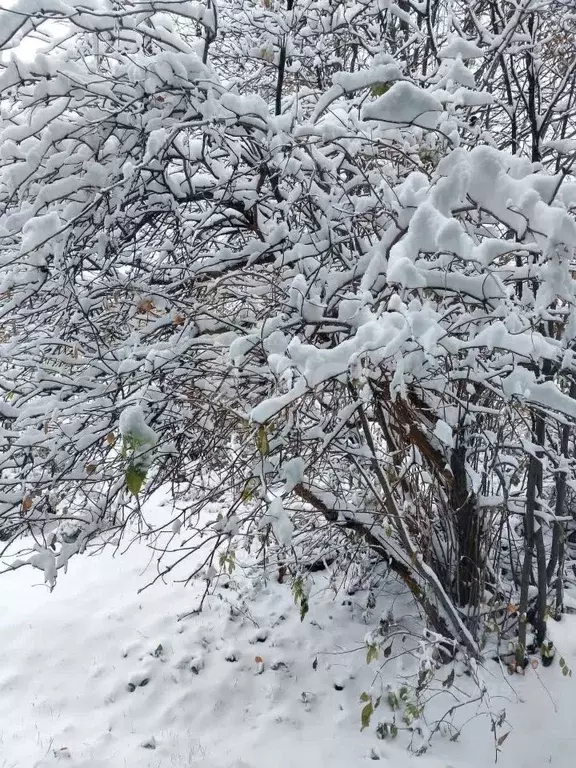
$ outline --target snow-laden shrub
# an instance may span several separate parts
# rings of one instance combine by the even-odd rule
[[[0,14],[0,216],[1,448],[0,513],[5,541],[31,532],[37,550],[25,561],[44,568],[51,585],[69,557],[106,530],[119,528],[147,494],[167,483],[190,498],[187,512],[159,537],[168,563],[194,550],[195,537],[211,537],[214,553],[202,567],[228,567],[237,543],[267,547],[272,533],[280,579],[322,560],[353,556],[359,543],[372,550],[406,583],[437,632],[458,640],[475,656],[488,628],[520,628],[518,659],[524,661],[531,582],[537,585],[534,618],[537,644],[544,640],[547,603],[556,585],[556,610],[561,612],[566,490],[573,484],[574,361],[574,262],[576,185],[572,179],[574,67],[567,56],[574,19],[567,9],[527,5],[522,13],[493,2],[475,12],[465,3],[457,6],[350,2],[274,3],[114,3],[92,0],[80,8],[60,2],[18,3]],[[224,491],[234,500],[213,520],[209,513]],[[183,524],[191,530],[183,553],[172,538]]]

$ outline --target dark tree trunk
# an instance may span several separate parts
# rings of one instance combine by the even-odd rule
[[[481,560],[481,524],[476,503],[475,494],[470,490],[466,473],[466,448],[463,444],[454,449],[451,458],[451,467],[454,479],[450,495],[450,503],[454,515],[458,549],[457,559],[456,597],[460,604],[474,606],[478,604],[481,592],[481,576],[484,570]]]

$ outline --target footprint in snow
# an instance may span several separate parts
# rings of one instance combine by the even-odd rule
[[[263,643],[268,639],[270,633],[268,628],[263,627],[255,631],[249,639],[250,644]]]
[[[231,662],[238,662],[240,655],[239,650],[231,646],[226,649],[224,657],[226,661]]]
[[[133,674],[127,684],[127,690],[131,693],[135,691],[137,687],[145,687],[150,681],[150,676],[149,672],[145,671],[140,671],[140,672]]]
[[[183,670],[187,669],[197,675],[198,675],[205,665],[203,654],[197,654],[195,655],[185,655],[175,665],[176,669]]]

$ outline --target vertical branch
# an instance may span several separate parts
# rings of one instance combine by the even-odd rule
[[[555,515],[556,519],[554,523],[552,545],[547,570],[547,582],[550,586],[557,567],[556,592],[556,616],[560,615],[562,611],[563,599],[563,586],[564,552],[565,548],[564,539],[565,535],[564,526],[558,519],[564,515],[566,499],[566,486],[567,472],[563,470],[557,473],[555,481],[556,498],[555,503]],[[566,459],[568,455],[570,428],[566,423],[561,429],[560,452],[562,458]],[[576,395],[576,381],[573,380],[570,385],[569,396],[574,399]]]
[[[530,126],[531,140],[531,156],[532,162],[539,162],[541,158],[540,143],[540,132],[538,102],[538,92],[539,86],[534,53],[535,39],[535,28],[536,22],[534,13],[529,17],[528,24],[531,40],[531,50],[526,52],[526,71],[528,83],[528,117]]]
[[[207,8],[213,12],[213,30],[206,29],[206,33],[202,58],[202,62],[206,64],[208,59],[210,44],[216,39],[218,26],[218,17],[216,0],[207,0]]]
[[[473,607],[477,605],[481,592],[481,584],[483,569],[481,561],[480,532],[480,520],[476,507],[474,495],[469,489],[466,474],[466,445],[460,444],[453,449],[451,459],[451,467],[454,478],[454,482],[450,492],[450,500],[457,530],[458,550],[457,576],[458,596],[461,604]]]
[[[541,450],[538,456],[530,454],[528,469],[524,530],[524,559],[521,577],[519,612],[520,618],[518,644],[516,655],[518,663],[523,664],[526,653],[527,621],[529,588],[533,573],[533,555],[536,537],[535,533],[536,511],[542,487],[542,471]],[[540,447],[544,447],[545,433],[545,421],[543,415],[537,412],[533,414],[533,435],[535,444]],[[537,639],[543,642],[545,631],[544,619],[546,590],[544,584],[544,610],[542,610],[540,593],[535,623]],[[538,584],[540,592],[540,578]]]
[[[449,621],[454,633],[454,637],[459,639],[475,658],[480,654],[476,641],[460,617],[457,610],[437,575],[424,561],[421,554],[417,549],[404,522],[403,516],[396,504],[391,488],[378,460],[376,447],[368,419],[363,406],[359,405],[357,412],[359,416],[362,430],[370,455],[371,465],[383,493],[384,506],[390,518],[395,524],[401,544],[416,572],[435,596]],[[351,395],[356,396],[354,388],[350,386]]]
[[[282,112],[282,97],[284,82],[286,64],[287,50],[287,37],[284,36],[280,49],[278,67],[275,100],[275,115],[279,116]],[[287,0],[287,11],[290,12],[293,10],[294,0]]]

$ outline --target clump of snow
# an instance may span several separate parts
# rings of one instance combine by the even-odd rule
[[[558,139],[560,140],[550,141],[545,143],[542,147],[552,149],[556,151],[560,154],[570,154],[576,151],[576,139]]]
[[[152,446],[156,444],[158,437],[157,433],[147,425],[143,408],[139,405],[132,405],[125,408],[120,415],[119,424],[119,429],[123,438],[130,438],[139,444]]]
[[[402,78],[402,72],[396,61],[378,63],[371,68],[353,72],[336,72],[332,78],[333,85],[327,92],[320,97],[312,116],[312,122],[316,121],[321,114],[327,109],[330,104],[344,94],[349,94],[361,89],[396,81]]]
[[[282,498],[276,497],[269,503],[267,513],[263,520],[270,523],[274,534],[279,544],[286,547],[290,546],[294,530],[294,526],[285,509],[283,503]]]
[[[53,211],[48,214],[36,216],[25,223],[22,228],[21,254],[25,254],[29,253],[42,244],[46,242],[57,233],[62,226],[62,223],[57,213]]]
[[[437,126],[443,109],[442,104],[431,94],[415,86],[411,83],[402,81],[396,83],[384,94],[372,102],[365,105],[362,111],[362,117],[366,120],[375,120],[379,122],[385,127],[391,128],[410,125],[432,130]]]
[[[283,463],[280,473],[281,478],[286,482],[285,491],[287,493],[291,492],[297,484],[301,483],[304,477],[305,463],[301,457],[296,457]]]
[[[453,447],[454,443],[454,439],[452,429],[445,421],[439,419],[435,425],[434,434],[443,444],[449,447]]]
[[[465,60],[478,58],[484,56],[484,51],[474,43],[459,36],[455,35],[448,38],[447,42],[438,50],[438,58],[443,59],[455,59],[459,57]]]

